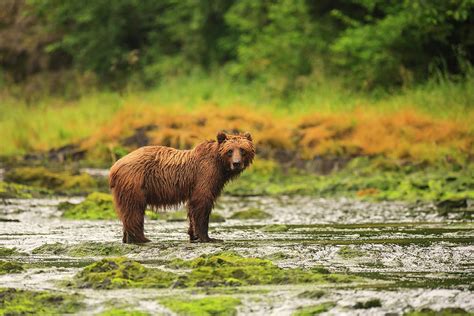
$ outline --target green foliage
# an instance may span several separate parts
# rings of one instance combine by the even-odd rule
[[[231,29],[235,29],[237,33],[236,53],[237,57],[230,67],[230,73],[248,78],[262,79],[278,92],[288,92],[293,86],[297,77],[311,72],[311,54],[315,47],[314,26],[311,20],[308,7],[305,0],[290,1],[286,0],[272,1],[258,1],[244,0],[236,2],[226,14],[225,18]]]
[[[9,288],[0,289],[0,315],[49,315],[72,314],[77,312],[83,305],[79,300],[79,295],[72,295],[43,291],[32,291]]]
[[[302,0],[292,1],[287,0],[191,1],[164,0],[156,1],[121,0],[111,2],[103,0],[81,2],[54,0],[29,0],[31,14],[38,16],[52,34],[63,34],[47,48],[51,52],[64,52],[70,55],[77,67],[95,72],[106,82],[113,81],[139,80],[150,83],[166,77],[184,74],[198,68],[208,71],[223,66],[231,74],[241,78],[261,81],[273,92],[285,95],[313,80],[326,71],[349,74],[351,86],[370,88],[411,83],[414,79],[425,78],[434,68],[453,73],[465,73],[473,46],[471,22],[474,4],[471,0],[441,1],[391,1],[372,0],[326,1],[314,2]]]
[[[160,300],[159,302],[179,315],[200,316],[215,315],[230,316],[238,314],[235,307],[240,304],[240,300],[236,298],[224,296],[215,296],[213,297],[207,297],[200,299],[183,299],[169,298]]]
[[[88,195],[84,201],[78,204],[73,204],[66,202],[60,203],[58,207],[59,210],[64,211],[62,216],[66,218],[73,219],[89,219],[93,220],[110,219],[114,219],[118,217],[115,212],[111,195],[105,193],[95,192]]]
[[[377,85],[386,86],[396,84],[410,84],[417,77],[425,77],[434,70],[449,70],[457,72],[464,72],[468,71],[463,63],[466,58],[466,52],[472,49],[473,42],[467,39],[471,31],[467,30],[474,7],[474,2],[470,0],[450,1],[400,1],[390,2],[375,0],[358,1],[363,8],[366,14],[363,18],[353,19],[350,12],[344,13],[339,10],[334,11],[338,17],[352,22],[332,44],[331,49],[335,56],[334,62],[344,70],[348,71],[354,79],[355,85],[367,88],[372,88]]]
[[[135,71],[143,72],[146,80],[156,80],[159,75],[181,73],[191,66],[206,66],[223,58],[222,51],[218,50],[217,41],[225,28],[222,22],[222,16],[228,5],[224,2],[202,1],[204,2],[170,0],[154,1],[120,0],[112,3],[103,0],[80,3],[52,0],[44,1],[30,0],[35,12],[46,20],[53,31],[61,31],[65,34],[62,39],[50,45],[48,49],[52,51],[65,51],[74,57],[75,64],[86,70],[92,70],[105,80],[113,80],[126,79],[127,75]]]

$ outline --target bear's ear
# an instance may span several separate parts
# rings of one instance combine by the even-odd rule
[[[248,132],[246,132],[242,135],[250,141],[252,141],[252,137],[250,133]]]
[[[227,138],[226,134],[222,131],[220,131],[217,135],[217,140],[219,144],[223,143]]]

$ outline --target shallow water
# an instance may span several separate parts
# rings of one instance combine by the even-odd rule
[[[458,307],[474,312],[474,226],[472,222],[463,220],[455,215],[441,216],[433,205],[392,202],[373,203],[346,199],[317,199],[310,197],[282,197],[277,198],[257,197],[222,197],[215,210],[227,218],[237,211],[255,207],[273,215],[269,220],[244,220],[228,219],[223,223],[211,224],[211,236],[226,240],[222,244],[190,244],[187,239],[187,222],[172,222],[149,220],[145,223],[146,233],[153,243],[134,248],[127,256],[151,266],[161,267],[165,261],[175,258],[191,259],[203,254],[226,250],[235,251],[245,256],[267,257],[284,268],[323,266],[333,272],[353,273],[371,279],[368,283],[348,285],[326,285],[258,286],[242,288],[235,296],[241,298],[243,303],[238,308],[240,314],[269,315],[289,315],[298,307],[330,301],[337,303],[327,314],[383,315],[388,312],[400,314],[409,310],[428,307],[436,310],[446,307]],[[119,243],[121,239],[121,224],[115,220],[103,221],[64,220],[56,207],[64,199],[76,204],[83,199],[77,198],[6,200],[0,204],[0,218],[14,221],[0,222],[1,246],[16,249],[27,254],[8,258],[30,264],[31,268],[22,273],[0,276],[1,287],[71,291],[58,282],[70,278],[83,266],[101,258],[93,256],[75,257],[64,255],[34,255],[32,250],[42,245],[58,242],[72,246],[86,242]],[[154,313],[173,314],[157,303],[157,298],[163,296],[191,296],[195,298],[205,294],[181,289],[101,290],[99,296],[95,290],[73,290],[85,295],[86,309],[82,314],[90,314],[104,310],[104,305],[120,298],[120,304]],[[321,299],[298,298],[298,294],[309,289],[323,289],[326,293]],[[369,309],[354,309],[354,304],[374,298],[380,299],[382,306]],[[283,232],[265,232],[262,228],[270,224],[286,224],[288,229]]]

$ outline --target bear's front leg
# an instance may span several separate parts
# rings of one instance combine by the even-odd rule
[[[198,197],[190,200],[188,204],[188,209],[190,221],[190,227],[188,231],[190,238],[190,242],[223,242],[223,240],[216,239],[210,238],[208,234],[209,220],[210,213],[212,209],[213,205],[213,198],[206,199],[204,195],[199,195]]]

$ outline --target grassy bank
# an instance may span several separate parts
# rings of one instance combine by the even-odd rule
[[[474,198],[474,191],[472,162],[474,155],[474,90],[468,88],[474,85],[474,76],[469,76],[464,81],[455,82],[438,78],[423,85],[400,90],[395,93],[358,93],[343,87],[337,80],[322,80],[317,78],[304,89],[284,98],[267,91],[257,83],[251,85],[233,81],[227,77],[197,75],[171,79],[150,90],[129,89],[121,92],[92,92],[74,100],[44,97],[34,105],[10,98],[4,98],[0,115],[1,156],[25,164],[33,163],[20,158],[24,155],[72,144],[81,152],[80,165],[108,167],[116,160],[138,147],[149,144],[158,144],[184,149],[190,148],[205,139],[214,139],[218,130],[250,131],[257,146],[257,158],[255,164],[238,180],[227,186],[225,193],[235,195],[264,195],[299,194],[323,196],[346,196],[379,200],[439,200]],[[0,195],[7,197],[26,195],[89,193],[95,191],[107,191],[107,185],[80,174],[76,170],[56,173],[41,169],[6,170],[5,179],[8,183],[0,183]],[[43,156],[33,164],[49,164],[48,156]],[[65,152],[59,170],[63,169],[69,158]],[[320,176],[330,172],[332,176]]]
[[[474,85],[474,80],[472,76],[458,83],[446,80],[433,80],[423,85],[390,93],[356,93],[344,87],[337,81],[314,78],[314,84],[285,98],[267,91],[264,86],[235,82],[228,78],[217,75],[209,77],[197,74],[186,78],[171,79],[152,89],[145,91],[131,88],[121,92],[92,92],[75,100],[45,97],[32,104],[8,97],[3,98],[0,116],[0,136],[3,140],[0,150],[1,156],[16,156],[35,151],[42,151],[72,143],[80,143],[84,147],[96,152],[90,157],[93,161],[114,159],[113,153],[122,151],[121,139],[133,135],[134,129],[144,126],[156,125],[160,131],[151,131],[149,138],[152,143],[163,143],[182,148],[191,146],[205,138],[214,138],[216,130],[227,129],[251,130],[258,145],[280,149],[300,151],[305,159],[319,155],[340,155],[381,154],[402,158],[407,155],[424,159],[449,155],[464,158],[472,152],[474,91],[468,88]],[[295,142],[295,138],[302,138],[301,143]],[[374,133],[378,136],[374,146]]]

